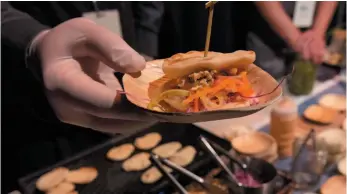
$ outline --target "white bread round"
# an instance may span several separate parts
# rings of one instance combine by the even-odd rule
[[[248,51],[240,50],[232,53],[227,53],[209,52],[207,57],[203,57],[203,52],[195,51],[191,51],[187,53],[180,53],[176,54],[169,58],[164,61],[163,66],[163,73],[170,78],[179,78],[190,74],[196,72],[204,70],[217,70],[217,71],[226,69],[235,68],[247,68],[247,66],[253,63],[256,59],[256,55],[254,51]]]

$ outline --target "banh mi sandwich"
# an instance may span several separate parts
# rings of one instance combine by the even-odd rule
[[[248,66],[254,62],[256,57],[255,52],[240,50],[232,53],[227,53],[209,52],[207,57],[203,57],[203,52],[195,51],[191,51],[187,53],[182,53],[176,54],[164,61],[162,68],[165,75],[159,79],[151,82],[148,92],[151,100],[147,107],[151,110],[165,112],[194,112],[215,110],[223,108],[229,108],[249,106],[259,103],[256,98],[251,97],[256,95],[247,76]]]

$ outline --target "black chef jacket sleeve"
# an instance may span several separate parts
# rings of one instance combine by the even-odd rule
[[[143,2],[139,1],[137,2],[133,2],[133,10],[135,22],[136,38],[137,50],[142,53],[151,57],[156,57],[158,54],[158,36],[160,28],[162,18],[164,10],[164,6],[162,2],[157,1],[147,2]]]
[[[2,0],[1,5],[1,37],[2,43],[14,48],[22,50],[25,50],[33,38],[37,35],[42,31],[49,28],[41,24],[27,14],[19,11],[13,8],[8,2]],[[24,51],[23,53],[23,59],[24,57]]]

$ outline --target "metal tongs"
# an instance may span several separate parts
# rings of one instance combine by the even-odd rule
[[[247,165],[241,162],[236,159],[226,150],[217,144],[208,140],[208,139],[203,136],[200,136],[200,140],[202,144],[206,150],[214,159],[218,164],[227,174],[229,179],[235,183],[239,186],[243,186],[237,179],[235,175],[233,174],[229,168],[223,161],[220,156],[219,156],[215,150],[217,150],[219,153],[224,155],[234,163],[238,165],[244,172],[247,172]]]
[[[175,178],[175,177],[164,168],[163,163],[167,166],[181,173],[190,178],[194,181],[198,183],[211,194],[228,194],[228,192],[223,190],[217,186],[213,185],[211,182],[200,177],[188,170],[172,162],[167,159],[162,158],[152,153],[151,155],[151,159],[155,166],[165,175],[181,194],[189,194],[189,193]]]
[[[318,151],[317,150],[316,135],[316,134],[314,129],[311,129],[310,131],[304,139],[302,143],[298,149],[299,150],[295,153],[294,154],[294,158],[292,164],[292,169],[295,166],[298,160],[299,156],[300,156],[307,145],[310,139],[312,140],[313,148],[314,152]]]

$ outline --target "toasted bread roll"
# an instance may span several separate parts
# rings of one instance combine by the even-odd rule
[[[143,170],[147,168],[151,165],[150,156],[150,154],[145,152],[142,152],[135,155],[123,162],[122,167],[126,172],[135,171],[139,171]]]
[[[180,149],[181,149],[182,145],[181,143],[177,142],[168,142],[170,143],[163,144],[155,148],[154,149],[152,152],[159,156],[164,157],[162,158],[167,158],[173,155]]]
[[[311,121],[318,122],[324,124],[328,124],[333,122],[336,118],[338,114],[338,112],[333,109],[324,107],[314,104],[315,105],[310,105],[304,112],[303,114],[305,118]]]
[[[65,180],[68,182],[78,184],[87,184],[93,181],[97,178],[98,174],[98,172],[96,168],[92,167],[82,167],[80,168],[75,170],[71,170],[68,174]]]
[[[113,148],[108,151],[106,155],[107,158],[114,161],[119,161],[127,159],[135,150],[135,146],[129,143],[128,144],[124,144]]]
[[[63,182],[61,183],[56,187],[50,190],[49,190],[47,194],[67,194],[74,191],[75,189],[75,185],[72,183],[67,182]]]
[[[162,175],[162,174],[159,169],[153,166],[143,173],[141,177],[141,181],[146,184],[151,184],[156,182],[161,179]],[[172,172],[172,169],[166,166],[164,166],[164,168],[168,173]]]
[[[41,191],[46,191],[55,187],[64,181],[65,177],[68,175],[69,171],[67,168],[63,167],[58,167],[58,168],[51,170],[53,171],[48,172],[40,177],[37,181],[36,184],[37,189],[38,189]]]
[[[186,146],[180,150],[169,158],[169,160],[180,166],[184,167],[190,164],[194,159],[197,153],[196,149],[192,146]]]
[[[159,133],[153,132],[154,133],[149,133],[141,137],[136,138],[134,144],[137,148],[143,150],[147,150],[151,149],[159,144],[162,139],[161,135]]]
[[[245,68],[251,64],[255,61],[256,56],[254,51],[248,51],[241,50],[231,53],[226,54],[214,52],[209,52],[208,57],[203,57],[203,52],[192,51],[184,54],[182,53],[177,54],[165,60],[163,66],[163,73],[170,78],[177,78],[185,76],[191,74],[191,73],[209,69],[210,70],[217,70],[217,71],[226,69],[235,68]]]
[[[320,98],[318,103],[322,106],[325,107],[333,109],[339,111],[345,111],[346,109],[346,97],[342,95],[336,94],[326,94]]]

